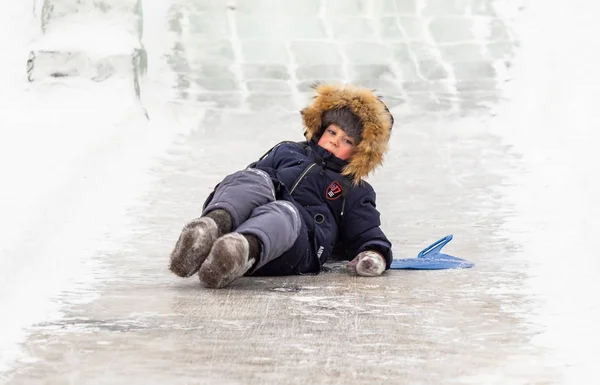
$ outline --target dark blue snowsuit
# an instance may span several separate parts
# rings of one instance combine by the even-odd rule
[[[376,250],[384,256],[388,269],[392,260],[391,244],[380,227],[380,215],[376,208],[376,194],[372,187],[364,181],[355,186],[340,173],[346,162],[311,141],[302,146],[296,143],[283,143],[273,149],[267,156],[252,166],[263,173],[240,171],[225,178],[207,199],[203,215],[217,208],[224,208],[233,216],[234,231],[257,236],[263,245],[260,260],[247,275],[284,275],[317,273],[335,250],[341,253],[343,259],[351,259],[364,250]],[[300,215],[295,215],[285,208],[291,202]],[[269,175],[272,183],[266,183],[265,173]]]

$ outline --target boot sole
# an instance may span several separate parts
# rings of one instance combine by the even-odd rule
[[[183,278],[190,277],[198,271],[208,255],[212,246],[211,238],[207,228],[203,233],[199,226],[186,228],[182,232],[171,255],[170,270],[175,274]],[[208,239],[202,240],[203,237]]]

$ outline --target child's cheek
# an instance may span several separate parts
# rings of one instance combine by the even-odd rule
[[[341,149],[338,154],[337,157],[343,160],[347,160],[352,154],[352,149],[344,148],[345,149]]]

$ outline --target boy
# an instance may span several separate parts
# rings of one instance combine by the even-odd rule
[[[345,259],[352,259],[347,265],[348,272],[364,276],[378,276],[390,267],[392,259],[391,245],[381,229],[373,188],[363,179],[382,162],[392,130],[393,118],[384,103],[368,89],[349,85],[331,85],[324,84],[313,87],[317,94],[311,105],[301,111],[307,141],[302,143],[282,142],[246,169],[231,174],[218,184],[205,202],[202,216],[185,225],[171,255],[170,270],[182,277],[189,277],[198,271],[201,282],[208,288],[223,288],[242,275],[265,276],[272,275],[317,274],[334,251],[340,251]]]

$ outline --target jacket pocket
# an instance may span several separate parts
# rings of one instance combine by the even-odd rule
[[[322,264],[328,260],[332,252],[336,237],[337,231],[335,224],[334,218],[326,207],[318,206],[313,206],[308,209],[312,216],[314,228],[313,246],[315,254]]]

